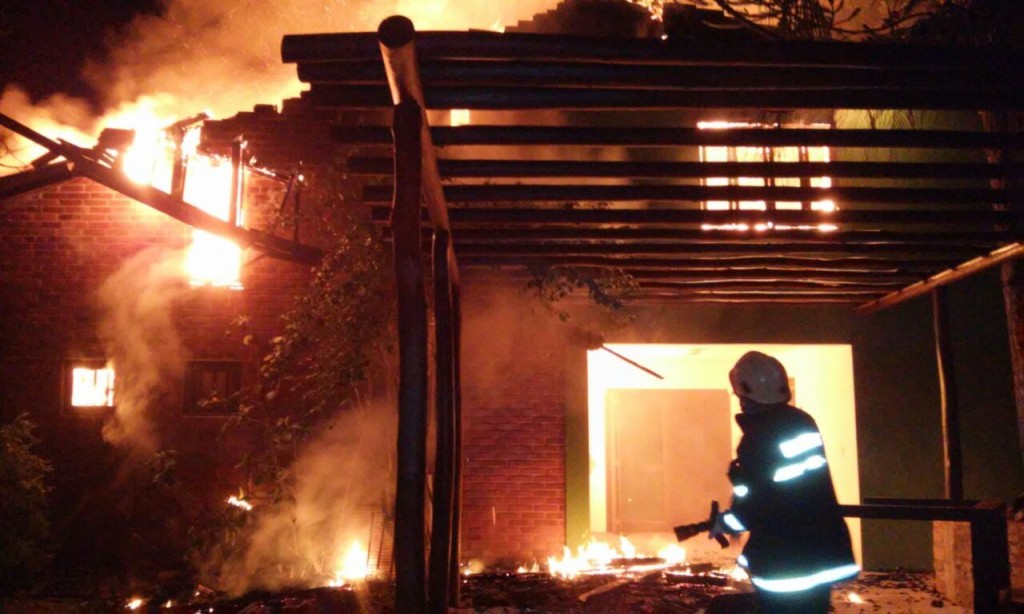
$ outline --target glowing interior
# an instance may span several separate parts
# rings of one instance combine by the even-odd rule
[[[701,146],[699,159],[703,162],[772,162],[785,163],[808,162],[830,162],[830,150],[827,146],[815,147],[794,146],[778,147],[730,146]],[[708,177],[703,180],[706,186],[726,186],[733,185],[762,187],[768,185],[783,187],[801,187],[801,179],[797,177]],[[727,210],[766,211],[769,204],[765,201],[731,201],[713,200],[703,203],[706,210]],[[798,229],[805,230],[834,231],[836,226],[829,224],[802,227],[767,223],[754,225],[753,231],[764,231],[773,228],[781,230]],[[698,123],[698,129],[766,128],[762,124],[714,121]],[[813,211],[831,212],[836,210],[836,203],[829,198],[809,202],[809,208]],[[752,230],[747,224],[734,224],[718,225],[706,224],[701,227],[706,230]],[[823,189],[832,188],[832,179],[827,176],[809,178],[809,187]],[[804,203],[793,201],[779,201],[774,203],[775,210],[804,210]],[[815,125],[808,127],[821,128],[829,127],[824,125]]]
[[[588,389],[590,528],[592,533],[609,532],[609,507],[606,402],[612,390],[719,391],[728,396],[730,418],[739,412],[739,404],[729,387],[728,372],[742,354],[753,349],[778,357],[785,365],[794,384],[793,404],[811,414],[817,422],[821,431],[838,498],[841,503],[856,504],[860,502],[852,357],[850,345],[768,345],[608,344],[609,348],[654,371],[665,379],[659,379],[601,349],[588,352]],[[860,561],[860,523],[858,519],[848,519],[856,556]],[[731,458],[742,433],[731,419],[731,448],[720,453]],[[721,486],[715,492],[730,491],[725,465],[720,468]],[[695,522],[701,518],[678,518],[676,524]],[[709,502],[720,494],[698,495]],[[722,500],[723,509],[729,501]]]
[[[232,173],[232,166],[229,160],[196,153],[200,130],[195,128],[187,132],[181,148],[186,170],[183,200],[224,221],[230,220]],[[185,263],[186,274],[193,286],[208,285],[241,289],[240,275],[242,256],[242,249],[233,242],[201,230],[195,230]],[[134,181],[151,185],[166,192],[170,192],[175,146],[163,131],[135,127],[136,135],[133,145],[121,162],[125,174]],[[242,214],[240,210],[236,215],[240,226]]]
[[[72,369],[71,403],[72,407],[114,407],[114,369],[108,366],[97,369],[82,367],[76,367]]]

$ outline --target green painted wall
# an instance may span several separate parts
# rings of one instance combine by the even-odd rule
[[[758,306],[744,305],[716,306],[687,305],[641,309],[635,327],[607,337],[609,343],[849,343],[853,349],[861,492],[864,497],[941,498],[944,494],[941,423],[930,298],[922,297],[868,317],[843,307]],[[962,429],[966,497],[1011,499],[1024,489],[1024,469],[1021,465],[1012,392],[1009,352],[998,271],[991,271],[949,287],[949,304]],[[567,543],[574,547],[585,533],[588,525],[585,350],[577,347],[568,352],[567,427]],[[869,569],[897,568],[926,569],[931,568],[931,530],[927,523],[864,521],[864,561]]]

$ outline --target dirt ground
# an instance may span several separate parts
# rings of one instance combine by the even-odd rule
[[[678,573],[657,569],[625,578],[613,575],[593,575],[570,579],[555,578],[545,573],[481,573],[463,578],[460,606],[449,614],[695,614],[707,611],[712,599],[720,595],[738,595],[751,589],[749,584],[716,572]],[[268,614],[282,612],[301,614],[393,614],[393,586],[390,582],[373,581],[350,588],[319,588],[247,595],[236,599],[213,598],[203,601],[175,600],[173,606],[163,597],[150,597],[135,608],[129,608],[123,598],[33,598],[0,600],[0,612],[7,614],[86,614],[128,611],[177,614]],[[839,586],[833,591],[833,612],[840,614],[917,614],[921,613],[966,614],[971,610],[947,603],[934,589],[932,574],[898,571],[887,573],[864,573],[858,579]]]
[[[717,576],[689,578],[659,572],[627,582],[613,576],[595,576],[571,580],[562,580],[535,574],[500,576],[494,574],[467,578],[463,586],[463,606],[457,614],[516,614],[539,613],[620,614],[681,614],[705,612],[714,596],[751,591],[750,584]],[[856,580],[842,584],[833,591],[833,611],[840,614],[855,613],[916,614],[920,613],[967,614],[971,610],[947,603],[935,590],[932,574],[898,571],[887,573],[864,573]]]

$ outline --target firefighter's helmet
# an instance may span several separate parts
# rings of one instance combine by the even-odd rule
[[[762,404],[775,404],[789,402],[791,395],[787,374],[783,365],[774,357],[752,350],[741,357],[730,372],[729,377],[734,392],[737,396],[749,399]]]

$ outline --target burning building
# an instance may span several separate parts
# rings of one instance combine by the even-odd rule
[[[765,41],[719,14],[685,10],[665,29],[634,7],[617,4],[631,39],[572,34],[598,2],[570,2],[509,32],[414,32],[405,21],[391,20],[377,33],[287,35],[281,53],[311,88],[279,110],[264,106],[222,121],[201,120],[206,146],[226,172],[214,200],[224,208],[197,215],[187,175],[174,170],[191,123],[183,123],[164,184],[114,177],[106,145],[87,151],[52,142],[52,158],[3,183],[5,293],[3,415],[34,409],[57,466],[58,492],[88,492],[111,477],[100,423],[121,411],[126,387],[162,417],[150,424],[116,420],[106,442],[137,433],[175,443],[186,480],[213,480],[218,502],[237,490],[239,475],[218,461],[224,446],[243,448],[245,440],[209,443],[227,418],[196,400],[235,391],[259,368],[250,348],[221,341],[233,315],[254,314],[253,328],[269,334],[321,255],[302,241],[308,231],[296,190],[297,176],[338,165],[355,196],[342,203],[377,223],[412,277],[398,279],[402,358],[399,432],[396,542],[399,593],[425,581],[423,486],[431,467],[432,537],[455,529],[453,542],[432,541],[431,578],[472,559],[530,565],[599,537],[626,536],[655,554],[673,525],[693,520],[730,495],[725,470],[737,437],[726,369],[746,349],[761,349],[779,356],[791,370],[796,401],[821,423],[841,502],[848,505],[859,556],[866,568],[927,568],[964,554],[932,550],[956,539],[948,529],[911,520],[972,520],[972,500],[1011,500],[1022,488],[1015,380],[1020,379],[1016,216],[1019,128],[1000,112],[1020,109],[1020,91],[998,52],[944,50],[945,67],[935,68],[937,48]],[[193,271],[170,281],[148,247],[195,248],[189,225],[231,238],[249,248],[246,264],[210,279]],[[548,300],[574,288],[588,288],[596,302],[569,299],[559,319],[519,291],[532,283]],[[122,375],[105,342],[125,323],[147,322],[140,347],[117,345],[130,374]],[[115,319],[101,335],[93,296],[99,288]],[[288,210],[300,226],[268,232],[271,211]],[[427,404],[438,418],[427,455]],[[428,344],[426,295],[435,338]],[[430,220],[420,227],[421,197]],[[242,262],[234,251],[216,262]]]

